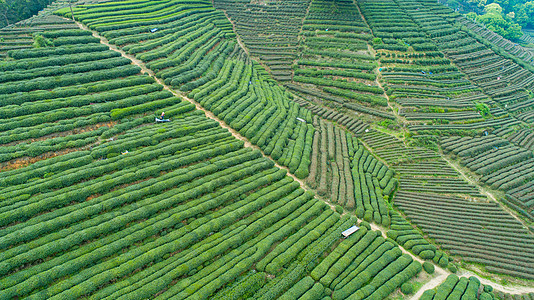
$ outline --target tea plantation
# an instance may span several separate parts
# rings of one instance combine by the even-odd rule
[[[442,4],[426,0],[176,0],[72,1],[57,0],[34,17],[0,29],[0,299],[377,299],[534,299],[534,93],[534,53],[479,26]]]

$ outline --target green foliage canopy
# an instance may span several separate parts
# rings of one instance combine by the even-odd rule
[[[0,0],[0,28],[4,27],[30,17],[38,13],[42,9],[54,1],[52,0]]]

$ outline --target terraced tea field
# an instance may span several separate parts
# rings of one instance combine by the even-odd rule
[[[159,0],[129,0],[125,1],[79,1],[71,8],[62,0],[31,19],[0,30],[0,175],[0,299],[358,299],[531,299],[534,291],[533,142],[531,82],[534,76],[529,53],[510,48],[508,42],[470,24],[463,17],[438,3],[412,0],[307,1]]]

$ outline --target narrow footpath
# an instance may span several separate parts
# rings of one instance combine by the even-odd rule
[[[106,44],[110,49],[119,53],[124,57],[130,59],[132,63],[140,67],[142,73],[147,74],[153,78],[167,90],[171,92],[176,96],[189,102],[195,105],[196,109],[203,111],[207,117],[218,122],[220,126],[226,129],[236,138],[244,142],[244,146],[261,152],[263,156],[273,161],[276,167],[287,171],[287,175],[291,177],[300,184],[301,188],[308,190],[303,180],[290,173],[288,168],[278,164],[275,160],[265,153],[257,146],[252,144],[248,139],[232,128],[222,120],[217,117],[210,111],[202,107],[199,103],[172,89],[159,79],[152,70],[148,69],[143,62],[128,54],[114,45],[110,44],[108,40],[97,32],[90,29],[82,23],[76,21],[76,24],[83,30],[91,31],[93,36],[99,38],[102,44]],[[318,197],[315,198],[323,201],[328,204],[331,208],[335,210],[335,206],[334,205],[323,200]]]
[[[469,183],[477,187],[481,193],[485,195],[494,202],[500,205],[501,208],[509,213],[513,217],[523,225],[525,229],[531,233],[534,233],[530,229],[526,222],[519,218],[515,212],[511,209],[499,202],[495,196],[484,188],[477,182],[473,180],[454,162],[441,153],[440,154],[441,158],[445,161],[454,169],[459,173],[460,177]]]
[[[409,299],[412,300],[418,300],[426,290],[432,289],[440,285],[450,274],[449,272],[442,272],[437,270],[439,269],[436,269],[434,274],[432,274],[436,277],[433,277],[430,281],[425,284],[418,290],[416,294],[415,294]]]

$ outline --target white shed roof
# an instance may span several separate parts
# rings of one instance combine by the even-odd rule
[[[353,233],[357,231],[358,229],[359,231],[359,227],[357,226],[353,226],[348,229],[342,232],[342,234],[345,238],[349,236]]]

